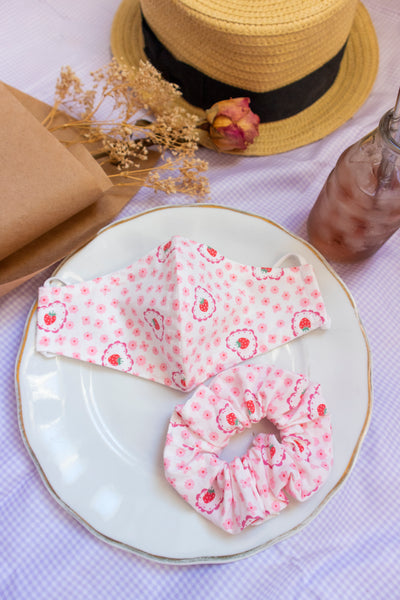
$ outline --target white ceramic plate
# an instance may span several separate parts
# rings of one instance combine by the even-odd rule
[[[83,524],[104,540],[158,561],[182,564],[202,562],[226,562],[246,557],[296,532],[314,517],[348,476],[367,428],[371,409],[370,355],[367,340],[354,303],[346,287],[316,251],[305,242],[266,219],[228,208],[203,205],[163,207],[114,224],[105,229],[90,243],[63,263],[55,273],[67,281],[76,282],[114,271],[132,262],[175,234],[214,246],[233,260],[254,265],[271,265],[287,253],[299,253],[314,266],[332,323],[331,329],[315,331],[257,359],[305,374],[321,384],[332,415],[333,426],[334,466],[327,483],[305,503],[293,502],[277,517],[234,536],[220,530],[185,503],[164,479],[162,457],[166,429],[174,406],[186,399],[185,394],[130,375],[62,357],[46,358],[34,351],[36,309],[34,305],[28,319],[16,367],[16,381],[21,432],[28,449],[48,488],[55,498]],[[250,443],[251,431],[234,438],[225,451],[225,459],[242,454]]]

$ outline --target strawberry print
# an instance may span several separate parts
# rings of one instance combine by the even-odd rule
[[[246,360],[251,358],[257,354],[257,339],[255,335],[253,330],[249,329],[242,329],[231,332],[226,339],[226,343],[227,347],[238,355],[241,360]]]
[[[210,514],[219,508],[223,500],[223,493],[221,490],[213,488],[206,488],[201,490],[201,492],[197,494],[196,499],[195,505],[201,512],[205,512]]]
[[[263,462],[266,465],[270,468],[278,467],[282,466],[286,458],[286,454],[285,449],[283,444],[278,442],[274,435],[265,436],[267,441],[261,444],[261,454]],[[261,438],[263,434],[260,434],[259,438]]]
[[[326,404],[322,397],[320,393],[320,385],[315,385],[308,391],[306,401],[307,399],[308,414],[309,418],[314,420],[324,416],[328,413]]]
[[[292,393],[287,397],[287,402],[290,408],[294,408],[298,405],[301,400],[302,395],[302,391],[306,389],[308,381],[305,376],[301,375],[296,381],[294,385],[294,389]]]
[[[199,321],[203,321],[208,319],[215,313],[216,309],[216,303],[211,293],[203,287],[197,286],[195,289],[195,299],[192,308],[192,313],[195,320]]]
[[[55,301],[45,306],[39,306],[37,314],[37,327],[47,332],[56,333],[63,327],[66,321],[68,312],[65,304],[59,301]]]
[[[157,249],[156,255],[159,262],[162,263],[166,261],[170,255],[175,249],[175,247],[173,243],[173,240],[169,240],[169,241],[160,245]]]
[[[144,313],[145,320],[151,329],[156,338],[160,341],[162,341],[164,336],[164,319],[163,315],[156,310],[152,309],[147,309]]]
[[[282,268],[258,267],[252,267],[252,274],[254,278],[260,281],[267,280],[279,280],[285,274]]]
[[[244,406],[245,410],[248,414],[249,418],[251,422],[258,422],[261,414],[261,407],[256,395],[247,389],[244,393]]]
[[[309,447],[310,445],[310,440],[307,439],[298,435],[290,434],[292,435],[285,436],[285,442],[291,442],[296,453],[296,454],[300,456],[302,460],[309,461],[311,455],[311,451]]]
[[[180,371],[176,371],[172,373],[172,379],[177,388],[178,388],[183,391],[185,391],[190,388],[189,387],[184,373],[181,369]]]
[[[320,313],[316,311],[308,310],[303,310],[295,313],[292,318],[291,325],[294,336],[298,336],[323,325],[325,321],[324,317]]]
[[[252,525],[261,520],[261,518],[256,516],[248,515],[242,521],[240,525],[240,529],[242,530],[246,528],[247,526]]]
[[[101,364],[106,367],[110,367],[124,372],[128,372],[132,369],[134,362],[128,351],[126,344],[123,342],[117,341],[112,343],[108,346],[103,354],[101,361]]]
[[[231,433],[236,430],[238,431],[244,428],[240,422],[236,414],[229,403],[226,403],[225,405],[219,412],[216,419],[217,425],[218,428],[225,433]]]
[[[224,260],[224,256],[219,253],[216,249],[206,244],[200,244],[197,249],[201,256],[211,263],[218,263]]]

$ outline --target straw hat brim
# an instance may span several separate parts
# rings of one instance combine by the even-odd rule
[[[269,155],[284,152],[319,140],[338,128],[353,116],[366,100],[373,86],[377,74],[379,59],[379,50],[375,30],[367,10],[359,2],[338,74],[333,84],[325,94],[308,108],[291,117],[279,121],[259,124],[259,135],[251,145],[244,151],[233,153],[248,155]],[[146,61],[142,30],[140,5],[139,0],[122,0],[113,20],[111,35],[111,49],[114,56],[118,61],[129,65],[138,66],[141,60]],[[182,98],[177,102],[188,111],[197,115],[203,120],[205,116],[204,111],[188,103]],[[204,144],[214,149],[213,143],[201,140]]]

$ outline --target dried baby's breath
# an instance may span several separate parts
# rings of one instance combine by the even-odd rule
[[[81,81],[69,66],[61,70],[56,86],[54,106],[44,122],[51,131],[72,127],[79,132],[92,153],[102,166],[113,165],[119,172],[111,175],[117,181],[116,185],[131,185],[139,180],[143,184],[142,174],[148,174],[143,185],[168,194],[181,193],[192,196],[200,200],[205,198],[209,192],[208,181],[204,173],[208,167],[207,162],[195,158],[199,140],[198,118],[175,104],[181,94],[177,86],[164,80],[158,71],[149,62],[141,62],[137,69],[121,65],[114,58],[110,63],[91,74],[92,86],[86,91]],[[160,163],[148,170],[145,163],[148,157],[150,148],[160,153]],[[53,120],[59,110],[64,111],[72,118],[70,122],[55,126]]]

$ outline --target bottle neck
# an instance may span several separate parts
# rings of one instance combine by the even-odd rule
[[[386,147],[396,154],[400,156],[400,119],[393,120],[393,110],[388,110],[382,117],[379,123],[379,132],[384,143]]]

